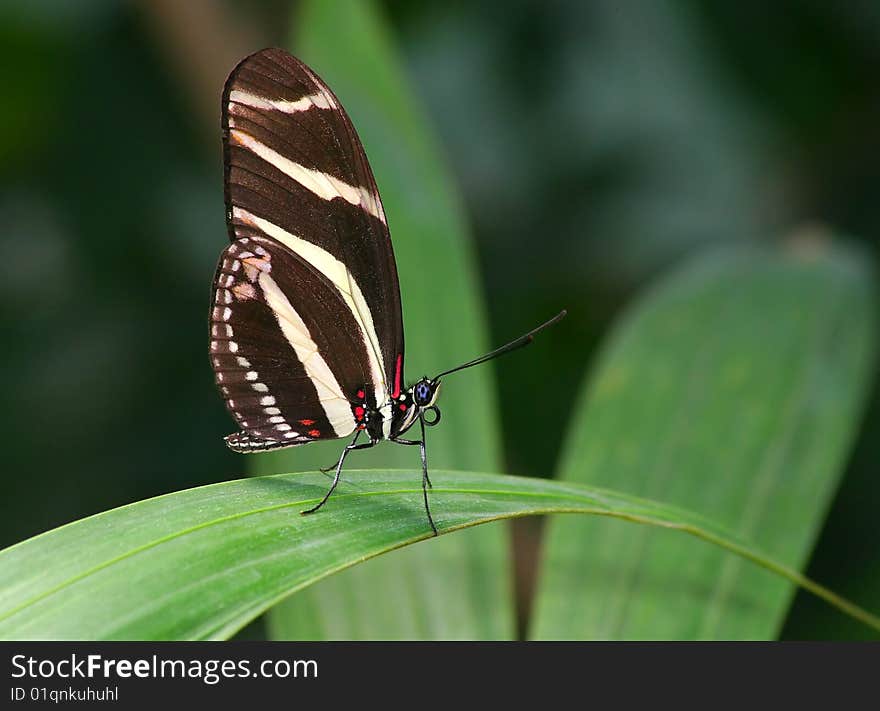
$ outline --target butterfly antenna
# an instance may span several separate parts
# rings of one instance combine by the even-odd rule
[[[434,377],[434,381],[446,375],[481,364],[505,354],[526,346],[530,344],[536,334],[549,327],[559,322],[567,313],[566,309],[562,311],[546,322],[514,340],[488,353],[456,367],[438,374]]]

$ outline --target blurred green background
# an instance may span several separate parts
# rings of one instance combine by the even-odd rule
[[[710,244],[777,242],[792,230],[826,223],[860,241],[877,266],[880,181],[880,3],[648,2],[395,2],[381,4],[410,80],[441,143],[469,210],[493,342],[504,342],[566,305],[570,316],[538,349],[496,363],[507,472],[543,476],[552,470],[577,390],[609,325],[647,281]],[[33,1],[0,3],[4,99],[0,122],[0,208],[4,217],[3,303],[4,457],[0,547],[97,511],[165,492],[243,475],[246,464],[221,443],[234,426],[213,386],[207,355],[207,315],[214,265],[226,241],[221,178],[219,95],[225,75],[240,57],[265,45],[289,46],[296,2]],[[859,439],[807,574],[871,607],[880,576],[876,513],[880,495],[880,398],[876,381]],[[799,594],[782,635],[790,637],[834,636],[834,620],[819,603]],[[516,528],[520,571],[527,578],[539,524],[524,522]],[[424,278],[444,281],[426,265]]]

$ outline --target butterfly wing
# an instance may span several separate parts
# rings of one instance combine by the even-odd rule
[[[305,443],[317,439],[342,437],[351,433],[356,425],[352,403],[358,402],[357,392],[369,376],[368,356],[354,317],[344,308],[335,286],[291,251],[266,237],[239,238],[225,250],[215,277],[214,302],[211,317],[211,356],[217,381],[229,410],[243,431],[226,440],[236,451],[253,451]],[[299,297],[294,305],[291,293]]]
[[[387,409],[388,395],[399,393],[402,378],[403,330],[396,266],[381,200],[361,143],[337,98],[309,68],[282,50],[267,49],[245,58],[231,73],[223,94],[225,189],[230,244],[218,267],[212,316],[212,364],[230,410],[243,430],[228,442],[239,451],[254,451],[349,434],[354,428],[353,403],[366,399],[369,406]]]

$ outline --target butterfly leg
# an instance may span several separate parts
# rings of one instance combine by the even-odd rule
[[[425,510],[434,535],[439,535],[430,511],[428,500],[427,489],[432,487],[428,474],[426,452],[424,422],[420,418],[422,440],[409,440],[401,438],[392,439],[395,443],[407,445],[418,445],[420,448],[420,453],[422,464],[422,485]]]
[[[313,513],[317,511],[326,503],[338,484],[345,459],[349,452],[360,449],[366,449],[374,446],[377,442],[373,441],[359,444],[355,444],[362,431],[358,430],[351,442],[343,450],[337,463],[334,479],[328,491],[319,503],[310,509],[302,511],[301,514],[305,515]]]
[[[339,462],[335,463],[331,463],[328,467],[320,467],[319,470],[321,473],[326,474],[336,469]],[[357,430],[355,433],[355,437],[347,448],[354,444],[358,438],[362,430]],[[362,448],[369,448],[367,447],[359,447]]]
[[[426,483],[428,488],[432,488],[432,484],[429,477],[426,459],[425,443],[426,439],[425,434],[425,426],[424,419],[420,418],[421,437],[422,443],[421,450],[421,454],[423,466],[423,477],[424,483]]]

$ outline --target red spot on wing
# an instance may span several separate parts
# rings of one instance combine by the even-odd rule
[[[303,419],[299,420],[299,423],[305,426],[309,426],[313,425],[315,421],[311,419]]]
[[[308,434],[311,438],[312,437],[316,438],[320,436],[320,431],[316,429],[311,429],[313,430],[309,430]]]
[[[356,394],[359,399],[363,399],[365,398],[365,394],[364,390],[358,390]]]
[[[395,370],[394,389],[392,395],[392,399],[396,399],[399,397],[401,389],[402,365],[402,359],[403,355],[399,354],[397,357]]]
[[[365,410],[362,406],[356,406],[354,409],[355,417],[359,420],[363,418]]]
[[[399,405],[399,409],[402,411],[406,411],[407,407],[408,406],[404,403],[402,403]]]

